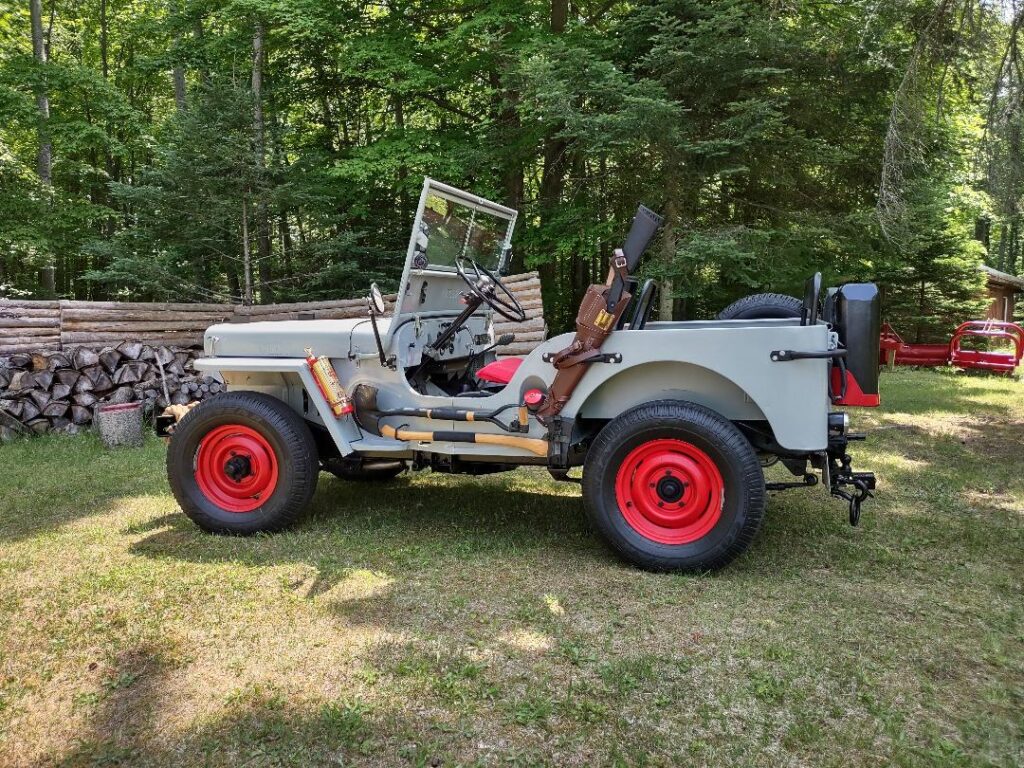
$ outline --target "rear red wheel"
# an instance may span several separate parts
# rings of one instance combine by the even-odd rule
[[[304,420],[283,401],[265,394],[253,392],[229,392],[209,399],[193,409],[177,426],[171,438],[167,456],[168,477],[173,492],[184,512],[203,529],[213,532],[244,534],[279,530],[299,520],[306,510],[315,490],[320,467],[314,438]]]
[[[654,570],[708,571],[724,566],[749,546],[760,526],[764,509],[764,477],[755,451],[737,427],[714,412],[696,404],[677,401],[658,401],[633,408],[607,424],[592,443],[584,465],[583,492],[588,515],[595,527],[616,552],[635,565]]]
[[[639,534],[653,541],[671,545],[686,544],[700,539],[712,529],[720,518],[724,501],[724,484],[721,473],[708,455],[691,443],[676,439],[657,439],[642,444],[630,452],[619,467],[616,478],[616,500],[626,522]]]

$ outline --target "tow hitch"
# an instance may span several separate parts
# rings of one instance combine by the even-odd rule
[[[849,503],[849,521],[852,526],[857,526],[861,516],[861,506],[866,499],[873,497],[871,491],[875,489],[876,481],[873,472],[857,472],[852,469],[852,459],[846,450],[849,441],[860,441],[865,439],[865,435],[845,433],[846,420],[830,418],[830,434],[826,460],[823,468],[827,474],[827,482],[831,495],[845,500]]]

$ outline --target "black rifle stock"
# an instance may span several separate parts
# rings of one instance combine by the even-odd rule
[[[609,277],[606,308],[610,313],[620,299],[625,289],[624,281],[626,277],[634,272],[642,255],[647,249],[663,222],[663,217],[641,204],[635,213],[630,230],[626,238],[621,251],[625,259],[624,274],[622,269],[616,269],[617,265],[613,262]]]

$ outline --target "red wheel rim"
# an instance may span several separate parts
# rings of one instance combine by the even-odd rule
[[[619,509],[630,527],[645,538],[662,544],[679,545],[696,541],[709,533],[720,519],[724,502],[724,482],[717,466],[705,452],[690,443],[675,439],[659,439],[644,443],[631,451],[620,466],[616,476],[616,499]]]
[[[238,513],[250,512],[258,508],[273,494],[278,482],[278,463],[273,448],[264,436],[252,428],[239,425],[223,425],[212,430],[201,439],[194,461],[195,479],[202,493],[213,503],[226,511]]]

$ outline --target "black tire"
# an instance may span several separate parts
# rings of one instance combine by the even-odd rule
[[[648,570],[705,572],[722,568],[748,548],[761,526],[765,505],[764,477],[757,455],[744,435],[731,423],[707,408],[688,402],[662,400],[635,407],[610,422],[601,430],[587,454],[583,478],[583,499],[592,524],[616,553],[632,564]],[[682,516],[705,510],[689,530],[694,539],[674,538],[684,533],[684,528],[652,528],[640,510],[646,506],[656,515],[665,512]],[[687,475],[688,481],[666,490],[682,494],[664,510],[653,509],[652,501],[662,500],[662,482],[671,482],[673,469],[666,469],[656,488],[646,481],[666,467],[684,467],[677,475]],[[694,466],[707,468],[706,483],[702,483],[702,471],[686,472]],[[690,457],[680,462],[677,446],[690,453]],[[636,504],[628,500],[620,509],[621,498],[636,498]],[[650,494],[648,500],[633,494],[641,492]],[[630,470],[635,457],[644,457]],[[654,539],[641,530],[654,530]],[[672,447],[659,454],[659,446]]]
[[[185,514],[200,527],[208,532],[244,535],[281,530],[299,521],[306,511],[316,489],[319,466],[316,444],[310,430],[302,418],[281,400],[261,393],[240,391],[221,394],[204,401],[185,416],[172,434],[167,454],[168,479],[174,495]],[[219,489],[227,486],[230,492],[245,493],[231,484],[227,465],[236,460],[232,458],[222,465],[214,457],[240,456],[249,464],[231,470],[239,474],[250,473],[235,483],[251,480],[258,490],[270,495],[262,499],[258,493],[237,500],[225,495],[215,496]],[[253,507],[233,511],[222,503],[224,499],[241,507]],[[200,456],[201,445],[208,452]]]
[[[722,320],[751,319],[773,319],[798,318],[802,316],[803,304],[801,300],[792,296],[775,293],[762,293],[748,296],[734,302],[718,313],[717,319]]]
[[[360,482],[384,482],[392,480],[407,469],[405,461],[393,461],[389,460],[373,461],[348,460],[344,458],[334,458],[323,462],[322,469],[342,480]]]

